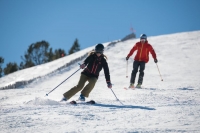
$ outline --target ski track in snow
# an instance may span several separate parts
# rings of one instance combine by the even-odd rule
[[[200,127],[200,69],[197,64],[200,59],[199,53],[200,47],[200,31],[150,37],[149,42],[154,48],[158,57],[158,64],[164,81],[161,81],[157,68],[151,56],[148,64],[146,64],[144,81],[142,89],[130,89],[126,90],[123,88],[128,86],[132,69],[132,60],[133,56],[130,58],[128,66],[129,78],[126,78],[126,63],[125,58],[131,48],[138,39],[120,42],[104,51],[108,58],[108,63],[110,68],[111,80],[113,84],[113,90],[120,102],[117,101],[111,90],[107,88],[103,72],[102,71],[94,89],[87,100],[93,99],[98,104],[92,105],[86,105],[82,104],[72,105],[67,102],[58,102],[62,98],[62,94],[77,84],[80,75],[80,71],[60,86],[47,97],[44,95],[51,90],[79,68],[74,64],[69,68],[54,74],[42,78],[34,82],[19,89],[1,90],[0,97],[0,133],[11,133],[15,132],[20,133],[38,133],[42,132],[55,133],[55,132],[64,133],[87,132],[85,133],[100,132],[117,132],[121,133],[132,132],[146,132],[150,133],[173,132],[178,132],[199,133]],[[17,76],[21,75],[20,78],[26,77],[28,73],[31,74],[32,69],[25,75],[23,70],[8,76],[0,79],[0,83],[9,83],[12,78],[18,80]],[[60,61],[69,60],[69,57],[66,57],[55,62],[49,63],[56,68]],[[78,93],[69,100],[75,100],[79,97],[80,93]],[[39,76],[43,72],[33,73]],[[84,54],[81,51],[75,55]],[[48,72],[48,62],[45,68]],[[53,70],[49,68],[49,73]]]

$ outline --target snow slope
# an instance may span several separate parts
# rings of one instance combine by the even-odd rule
[[[120,42],[113,46],[106,49],[104,54],[108,56],[108,62],[111,76],[111,80],[114,85],[112,89],[121,102],[117,101],[111,90],[107,88],[103,70],[94,89],[87,100],[93,99],[98,103],[95,105],[86,105],[80,104],[76,106],[65,103],[57,102],[62,98],[62,94],[77,84],[81,71],[79,71],[60,86],[47,97],[46,94],[77,70],[79,69],[77,63],[61,71],[34,81],[34,82],[19,89],[1,90],[0,97],[0,133],[6,133],[15,132],[19,133],[44,132],[53,133],[57,132],[61,133],[82,132],[90,133],[97,132],[148,132],[152,133],[169,132],[178,132],[199,133],[200,127],[200,69],[198,61],[200,60],[200,31],[188,32],[150,37],[148,39],[149,43],[153,46],[157,54],[158,60],[158,66],[164,81],[162,81],[155,63],[150,54],[150,61],[146,65],[143,85],[143,89],[129,90],[122,89],[128,86],[132,69],[133,55],[128,62],[128,69],[129,77],[126,79],[126,62],[125,57],[138,39]],[[45,75],[60,67],[65,63],[82,55],[95,47],[91,47],[77,53],[61,59],[42,65],[16,72],[0,79],[0,85],[4,86],[16,81]],[[71,100],[79,98],[80,93],[77,93]]]

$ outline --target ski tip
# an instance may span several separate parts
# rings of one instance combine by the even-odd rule
[[[71,101],[70,104],[77,104],[77,102],[75,101]]]
[[[123,88],[126,90],[129,88],[125,87]]]
[[[94,104],[97,103],[93,100],[91,100],[85,103],[92,104]]]
[[[96,104],[96,103],[93,99],[92,102],[91,100],[92,104]]]

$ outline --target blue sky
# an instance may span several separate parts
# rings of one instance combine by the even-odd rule
[[[200,30],[200,0],[100,0],[102,1],[96,0],[0,0],[0,56],[4,58],[5,62],[3,66],[10,62],[15,62],[18,64],[22,61],[20,57],[23,56],[29,45],[33,43],[44,40],[50,43],[50,47],[54,49],[63,48],[67,53],[76,38],[78,39],[82,49],[92,46],[98,43],[102,43],[123,38],[125,36],[131,33],[130,28],[133,27],[138,38],[143,32],[149,36],[152,36],[182,32]],[[127,52],[126,50],[123,56],[126,56]]]

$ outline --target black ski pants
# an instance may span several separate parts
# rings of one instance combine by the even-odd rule
[[[134,61],[133,64],[133,68],[131,76],[131,80],[130,81],[131,83],[135,83],[136,73],[137,75],[138,69],[139,68],[140,68],[139,72],[141,73],[139,73],[138,84],[142,84],[144,75],[145,64],[147,64],[143,61]]]

